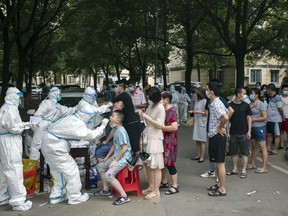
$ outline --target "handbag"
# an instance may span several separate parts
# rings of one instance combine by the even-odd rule
[[[148,143],[148,138],[147,133],[143,132],[146,130],[144,130],[141,135],[141,152],[138,154],[134,154],[132,157],[131,161],[130,161],[126,159],[127,162],[129,166],[133,167],[136,166],[139,159],[140,158],[143,162],[144,163],[149,161],[149,157],[151,161],[151,155],[144,150],[144,145],[146,146]],[[144,142],[147,141],[147,143]],[[144,135],[145,134],[147,135]]]
[[[193,117],[189,117],[187,121],[187,125],[191,127],[194,126],[194,118]]]
[[[151,155],[145,151],[146,147],[148,143],[148,135],[146,131],[144,130],[141,135],[142,144],[142,148],[140,149],[142,149],[140,153],[140,157],[143,162],[144,163],[149,161],[150,159],[151,161]]]

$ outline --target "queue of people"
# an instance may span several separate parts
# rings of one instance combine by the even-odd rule
[[[112,203],[117,206],[131,201],[116,178],[117,173],[127,166],[134,156],[138,158],[144,148],[150,157],[144,162],[148,186],[143,192],[145,200],[152,200],[160,197],[160,189],[166,188],[165,196],[179,193],[178,178],[176,164],[178,141],[177,131],[181,114],[182,121],[186,121],[187,114],[193,114],[195,121],[192,138],[196,141],[197,153],[192,159],[202,164],[205,160],[205,153],[208,148],[209,164],[209,170],[200,177],[212,177],[217,176],[218,183],[207,188],[210,196],[226,196],[226,175],[240,175],[241,180],[247,178],[247,170],[254,169],[257,174],[268,173],[268,155],[277,155],[285,136],[287,141],[288,123],[288,86],[281,86],[282,96],[277,94],[275,84],[250,89],[240,88],[235,89],[234,97],[229,102],[221,93],[218,83],[214,81],[207,84],[205,88],[201,87],[194,89],[194,93],[190,99],[183,88],[180,95],[172,84],[169,91],[160,92],[159,87],[149,87],[146,94],[136,87],[135,81],[120,80],[116,84],[117,94],[110,103],[100,106],[96,103],[97,93],[91,86],[86,88],[82,99],[76,107],[65,107],[58,103],[61,99],[61,91],[55,87],[50,90],[48,98],[41,103],[35,115],[43,119],[36,125],[22,121],[18,109],[22,93],[16,87],[9,88],[6,94],[5,103],[0,110],[0,205],[9,204],[16,210],[26,211],[32,209],[32,202],[26,200],[26,192],[23,182],[22,153],[22,140],[21,133],[26,129],[33,128],[35,134],[32,142],[30,159],[38,160],[40,147],[55,180],[49,199],[49,204],[56,204],[67,198],[69,204],[79,204],[89,200],[89,194],[80,192],[82,187],[79,170],[74,160],[69,154],[71,146],[69,140],[86,140],[95,144],[96,140],[106,132],[105,138],[100,146],[96,148],[95,156],[98,163],[96,167],[102,181],[102,189],[96,192],[95,196],[110,196],[109,183],[121,196]],[[113,109],[110,119],[103,119],[101,125],[96,128],[95,120],[113,104]],[[225,158],[227,149],[232,159],[233,169],[226,173]],[[262,157],[262,165],[257,168],[256,159],[260,147]],[[193,108],[187,112],[188,102],[193,102]],[[242,168],[238,169],[239,154],[242,161]],[[147,137],[145,144],[141,135],[145,133]],[[173,183],[169,186],[168,171]],[[251,163],[247,162],[251,151]],[[180,109],[177,108],[181,100]],[[275,147],[272,150],[272,141]],[[266,133],[268,138],[266,143]]]

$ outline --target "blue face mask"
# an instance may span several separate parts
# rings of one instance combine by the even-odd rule
[[[59,94],[56,98],[57,102],[59,102],[62,98],[61,94],[60,96]]]
[[[255,96],[251,94],[249,97],[251,101],[254,101],[255,100]]]
[[[131,89],[130,88],[126,88],[125,91],[126,93],[130,94],[131,93]]]

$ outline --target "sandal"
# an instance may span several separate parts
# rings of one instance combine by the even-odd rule
[[[195,158],[191,158],[191,160],[199,160],[201,158],[199,157],[193,157]]]
[[[169,187],[169,183],[167,182],[165,183],[161,182],[160,185],[159,189],[160,188],[168,188]]]
[[[246,168],[246,170],[250,170],[255,169],[257,168],[251,165],[253,164],[248,164]]]
[[[265,170],[259,167],[258,169],[257,167],[257,171],[256,169],[255,173],[260,174],[268,173],[268,170]]]
[[[144,194],[148,194],[152,192],[153,190],[154,189],[149,187],[146,189],[142,190],[143,195]]]
[[[238,175],[238,172],[236,172],[233,170],[230,171],[226,173],[228,176],[233,175]]]
[[[278,155],[278,152],[276,153],[272,151],[268,151],[268,155]]]
[[[218,184],[214,184],[216,185],[213,185],[207,188],[207,190],[212,191],[217,191],[219,188]]]
[[[211,191],[207,194],[210,196],[215,197],[222,196],[226,196],[227,195],[226,191],[225,193],[221,192],[219,189],[216,191]]]
[[[241,179],[246,179],[247,178],[247,174],[245,173],[241,173],[240,176]]]
[[[165,195],[172,195],[178,193],[179,193],[179,188],[177,187],[171,186],[171,187],[167,192],[166,190]]]
[[[151,200],[156,198],[160,198],[160,192],[153,191],[151,192],[144,197],[145,200]]]

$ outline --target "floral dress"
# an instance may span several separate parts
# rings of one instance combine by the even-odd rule
[[[163,132],[164,138],[163,142],[164,146],[164,165],[167,166],[175,166],[177,151],[178,138],[177,131],[173,132]],[[166,109],[165,126],[171,125],[174,122],[178,123],[177,122],[177,113],[174,107],[172,107],[167,110]],[[168,154],[165,158],[165,153],[167,154],[168,152]]]

